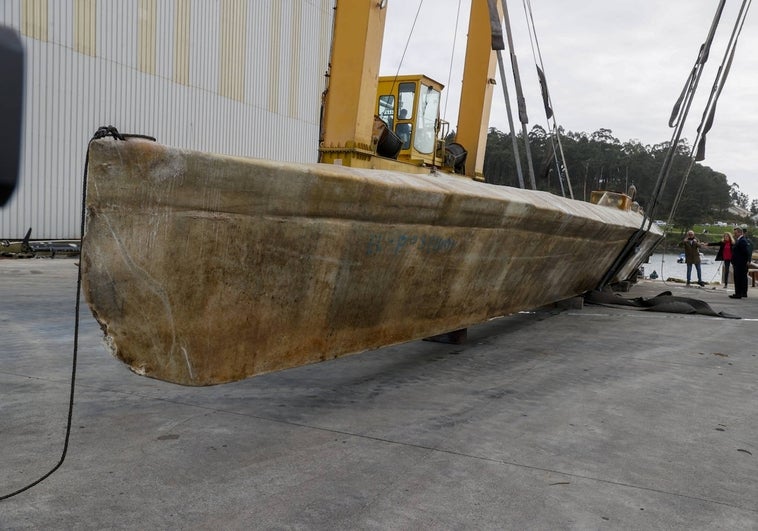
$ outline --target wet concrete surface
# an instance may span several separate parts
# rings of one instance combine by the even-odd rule
[[[585,305],[582,309],[529,311],[472,327],[463,346],[418,341],[216,387],[188,388],[136,376],[106,352],[98,325],[82,306],[72,432],[66,460],[55,474],[26,492],[0,502],[0,529],[758,529],[758,352],[754,346],[758,331],[758,296],[733,300],[723,288],[685,288],[682,284],[642,281],[623,297],[651,297],[665,290],[705,300],[716,310],[742,316],[743,320],[653,312],[627,307]],[[60,458],[65,431],[72,360],[77,261],[73,259],[0,260],[0,496],[15,491],[46,473]]]

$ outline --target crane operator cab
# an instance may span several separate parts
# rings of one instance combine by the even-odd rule
[[[451,156],[450,147],[456,152],[461,152],[465,162],[465,150],[456,144],[446,147],[444,141],[449,129],[449,123],[439,120],[441,95],[443,85],[423,75],[407,75],[379,77],[376,115],[387,129],[394,134],[387,150],[383,152],[378,150],[379,155],[422,166],[439,166],[448,165],[454,167],[461,162],[460,157]]]

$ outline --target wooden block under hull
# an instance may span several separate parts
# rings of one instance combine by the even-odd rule
[[[304,165],[236,158],[172,149],[149,141],[101,139],[91,143],[88,171],[87,224],[81,258],[85,296],[114,354],[139,374],[187,385],[216,384],[460,329],[486,319],[558,301],[593,289],[642,220],[637,214],[565,199],[546,193],[489,185],[449,176],[419,176],[316,164]],[[661,235],[650,233],[644,245],[651,248]]]

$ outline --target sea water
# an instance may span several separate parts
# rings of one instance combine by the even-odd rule
[[[650,274],[655,271],[659,279],[665,280],[669,278],[674,278],[682,280],[686,280],[686,263],[676,263],[679,258],[679,253],[654,253],[650,258],[648,262],[643,264],[645,278],[649,278]],[[702,280],[707,283],[721,283],[723,262],[719,261],[715,261],[715,254],[705,254],[701,264]],[[695,267],[693,265],[691,279],[692,282],[697,282],[697,275]]]

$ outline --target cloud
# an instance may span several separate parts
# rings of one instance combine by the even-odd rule
[[[683,87],[714,17],[716,3],[687,0],[639,0],[635,2],[610,2],[606,0],[546,0],[532,3],[534,21],[556,117],[566,130],[590,132],[608,127],[621,142],[636,138],[644,144],[656,144],[670,139],[672,134],[667,125],[670,112]],[[735,60],[717,109],[716,120],[708,138],[705,164],[723,173],[751,197],[758,198],[758,133],[758,54],[758,19],[748,16],[738,44]],[[447,118],[454,126],[456,122],[470,0],[462,0],[458,31],[454,32],[458,0],[425,0],[399,73],[424,73],[448,86],[450,100],[447,109]],[[522,3],[510,2],[509,8],[519,66],[531,124],[546,125]],[[740,6],[736,1],[726,6],[683,136],[694,142],[699,123]],[[382,66],[382,75],[395,73],[419,4],[418,0],[390,0]],[[508,128],[502,90],[497,89],[493,102],[490,125],[505,132]],[[448,84],[453,36],[457,36],[452,75]],[[514,95],[512,76],[508,72],[509,92]]]

